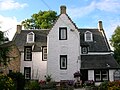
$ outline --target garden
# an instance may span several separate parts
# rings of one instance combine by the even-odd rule
[[[120,81],[115,81],[109,82],[111,81],[106,81],[102,82],[99,86],[95,86],[95,82],[92,80],[84,81],[86,82],[82,83],[79,77],[80,75],[79,73],[75,73],[74,76],[75,80],[61,80],[60,82],[56,82],[52,80],[51,75],[47,75],[45,76],[45,80],[39,80],[41,81],[35,80],[25,80],[24,75],[20,74],[22,73],[16,72],[17,73],[12,72],[7,75],[0,74],[0,90],[74,90],[76,87],[76,89],[80,88],[84,88],[84,90],[120,90]]]

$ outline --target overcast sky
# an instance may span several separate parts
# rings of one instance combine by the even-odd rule
[[[43,11],[46,10],[53,10],[57,12],[59,16],[59,14],[61,5],[66,5],[67,9],[67,13],[76,25],[80,28],[97,28],[98,22],[100,19],[103,23],[103,26],[108,39],[109,40],[115,29],[119,24],[120,26],[120,0],[0,0],[0,22],[1,30],[4,31],[8,30],[7,35],[10,39],[11,40],[14,35],[16,31],[16,25],[21,23],[21,21],[26,20],[24,19],[30,18],[32,14],[37,13],[41,10]]]

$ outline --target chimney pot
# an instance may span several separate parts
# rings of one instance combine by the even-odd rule
[[[21,25],[17,25],[17,32],[19,35],[22,29],[22,26]]]
[[[103,28],[102,21],[99,21],[98,24],[98,28],[99,30],[103,30]]]
[[[61,10],[61,14],[66,14],[66,6],[62,5],[60,8]]]

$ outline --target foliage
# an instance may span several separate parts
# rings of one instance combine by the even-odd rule
[[[23,76],[22,73],[18,72],[12,72],[7,75],[12,78],[14,82],[17,89],[18,90],[24,90],[25,82],[24,74]]]
[[[25,19],[27,20],[22,21],[22,25],[23,25],[25,29],[42,29],[40,28],[44,29],[48,29],[51,28],[57,17],[57,13],[54,11],[48,10],[50,11],[39,11],[39,12],[32,15],[30,19]]]
[[[14,84],[13,80],[9,77],[8,76],[0,75],[0,90],[16,90]]]
[[[80,77],[80,72],[78,71],[73,74],[74,76],[74,78],[79,77]]]
[[[45,75],[45,78],[46,82],[50,82],[52,80],[51,75]]]
[[[2,64],[7,65],[7,62],[9,62],[7,54],[8,54],[10,48],[9,47],[5,47],[2,45],[5,40],[4,34],[1,30],[0,32],[0,63],[4,63]]]
[[[96,83],[92,80],[89,80],[84,82],[84,86],[94,86],[95,84]]]
[[[108,85],[108,90],[120,90],[120,81],[111,81],[113,82],[109,82]]]
[[[118,63],[120,63],[120,26],[118,26],[115,30],[113,35],[112,36],[110,40],[111,42],[111,44],[114,48],[114,56]]]
[[[56,88],[56,84],[53,80],[52,82],[46,83],[40,83],[40,87],[42,90],[47,89],[55,90],[53,89],[57,90],[54,88]]]
[[[99,87],[99,90],[108,90],[108,81],[105,81],[101,83]]]
[[[38,82],[34,80],[31,80],[27,82],[25,86],[25,89],[28,90],[40,90],[40,87]]]

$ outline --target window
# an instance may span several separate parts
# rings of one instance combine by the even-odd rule
[[[25,79],[31,79],[31,67],[24,67],[24,73]]]
[[[89,41],[87,42],[92,41],[93,41],[92,33],[90,31],[86,31],[85,34],[85,41]]]
[[[120,80],[120,71],[116,70],[114,73],[114,80]]]
[[[82,54],[87,54],[88,52],[88,47],[82,47]]]
[[[60,27],[59,30],[59,40],[67,40],[67,28],[65,27]]]
[[[67,55],[60,55],[60,69],[67,69]]]
[[[27,42],[29,43],[33,43],[34,41],[34,34],[35,33],[31,32],[27,34]]]
[[[95,81],[104,81],[109,80],[108,70],[95,70],[94,75],[95,73]]]
[[[47,60],[47,47],[45,47],[47,46],[43,47],[42,52],[42,60],[45,61]]]
[[[26,46],[24,49],[24,60],[27,61],[31,61],[32,59],[32,47],[30,46]]]

